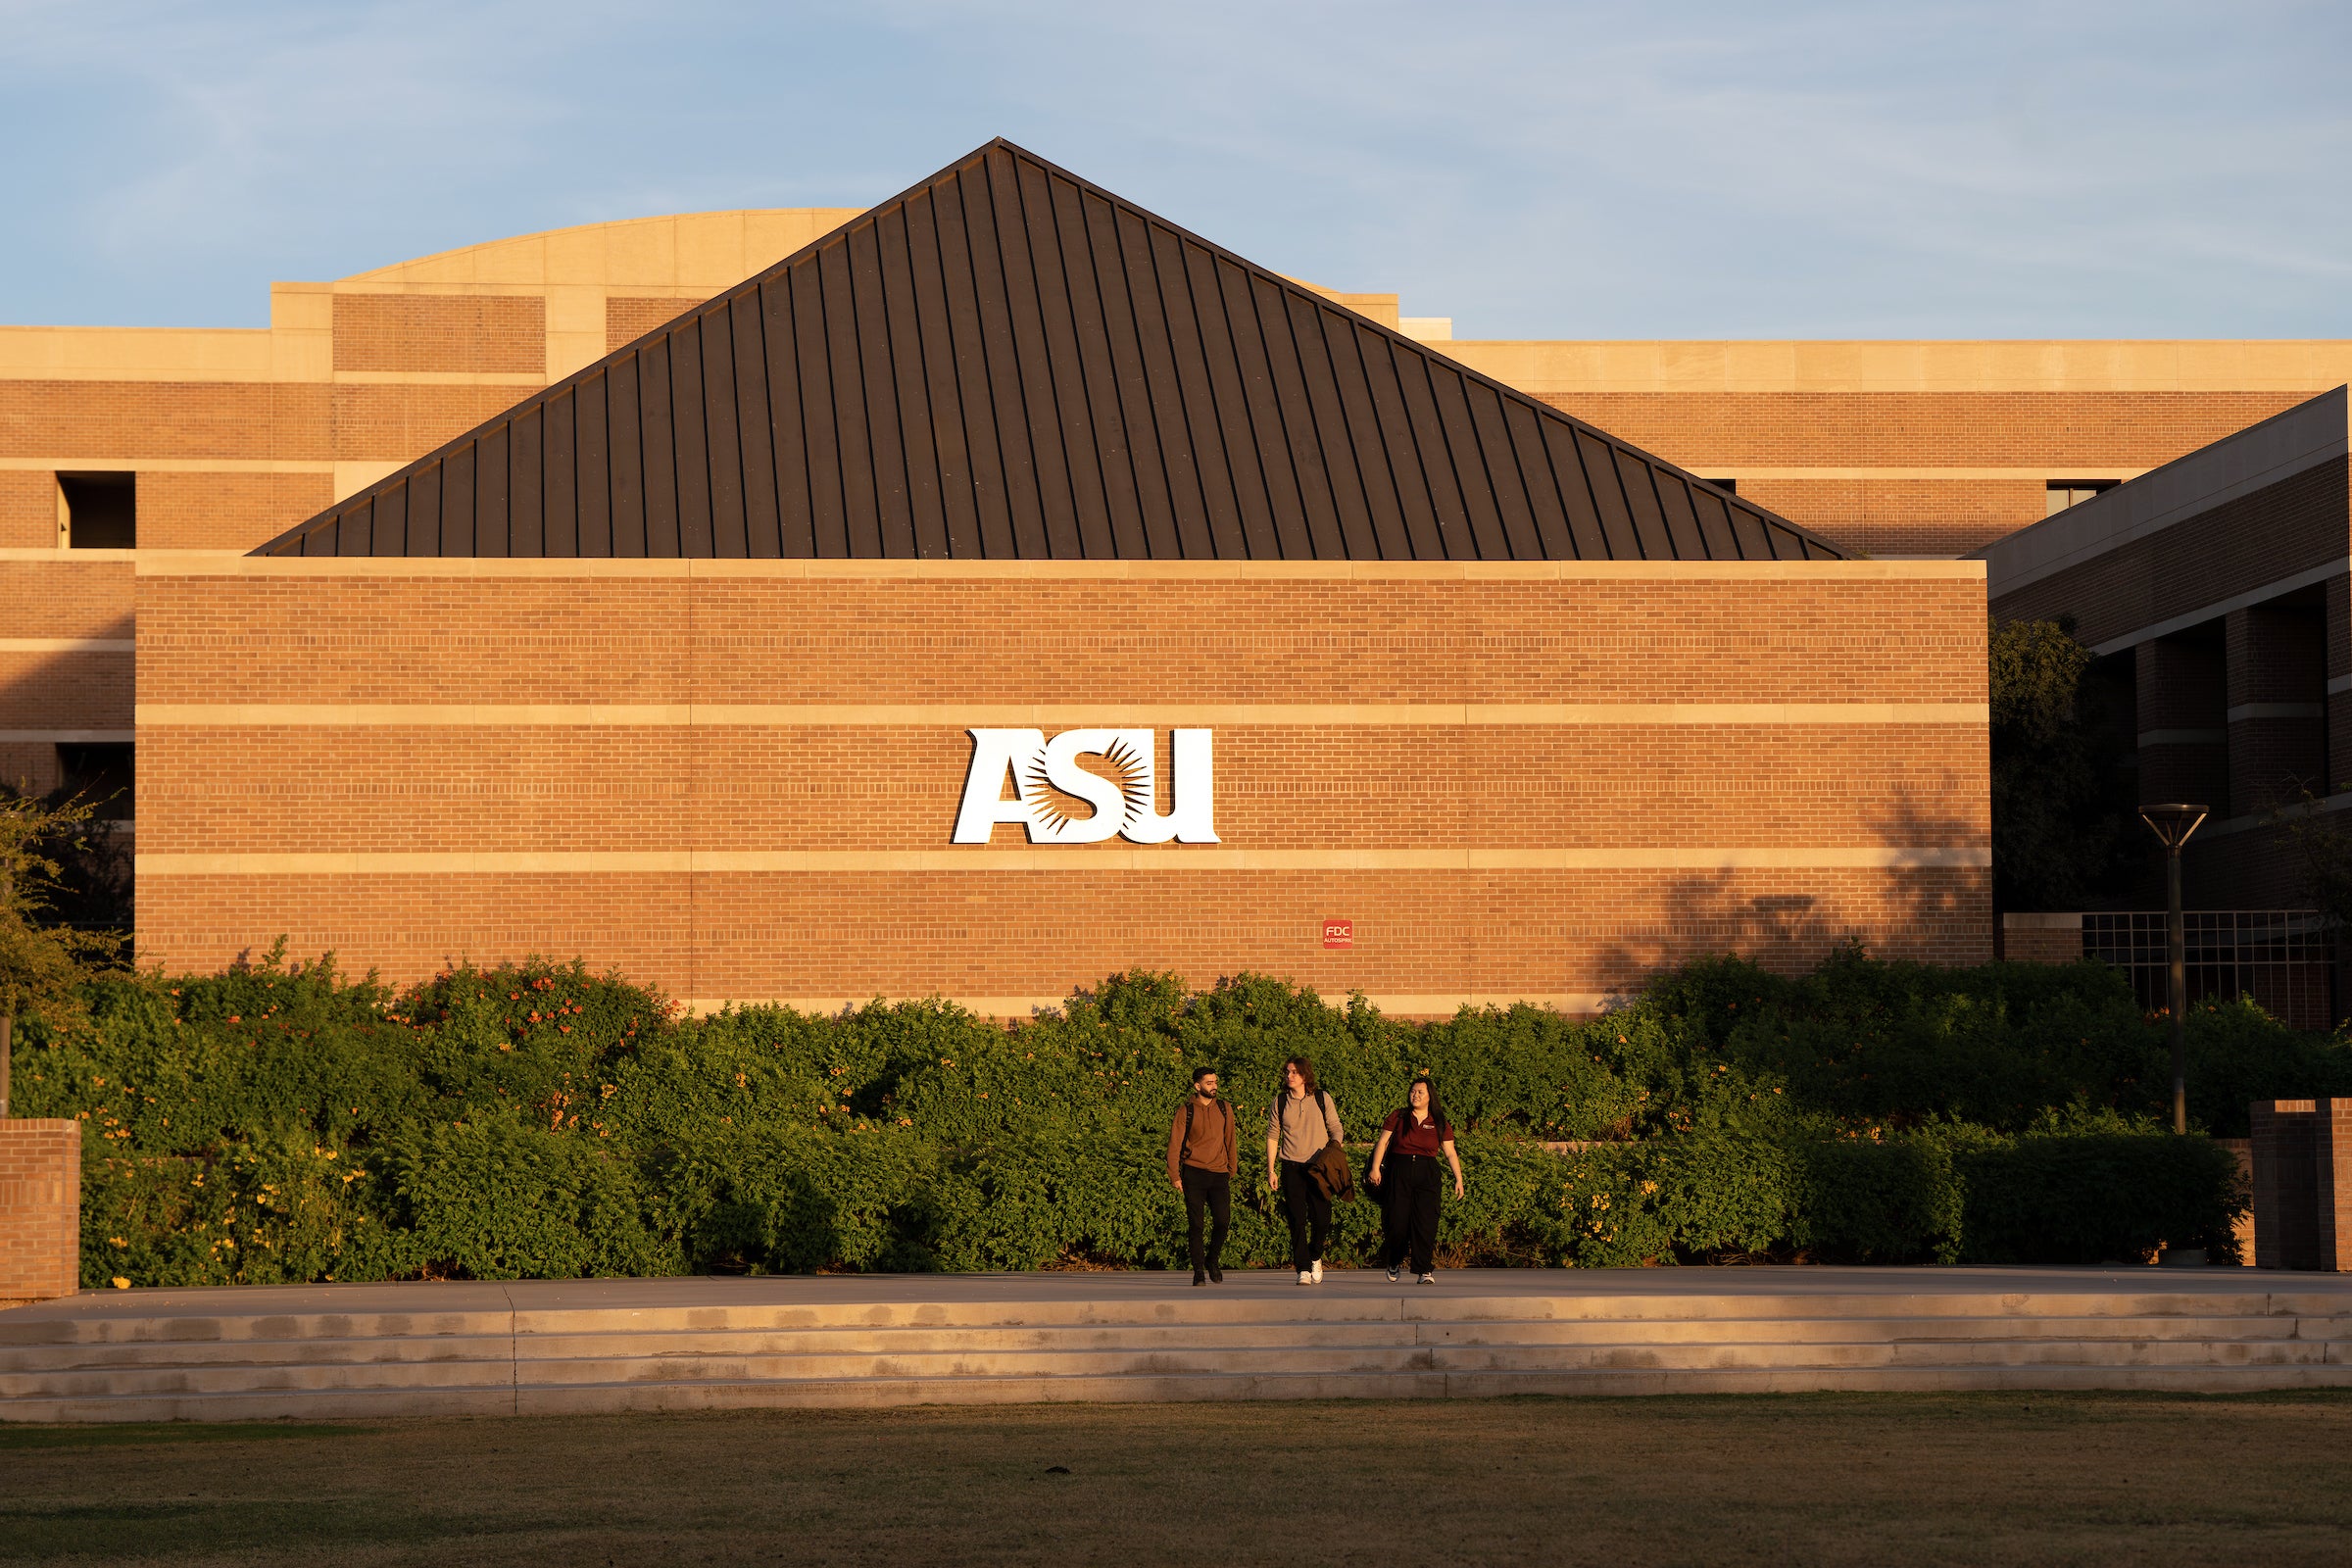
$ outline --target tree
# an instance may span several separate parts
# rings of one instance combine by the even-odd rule
[[[2124,892],[2138,870],[2128,802],[2118,801],[2102,700],[2089,676],[2095,658],[2063,620],[1995,622],[1989,636],[1991,796],[1996,903],[2005,909],[2079,908],[2106,894]]]
[[[15,1018],[23,1012],[61,1022],[76,1014],[86,960],[108,958],[120,949],[120,936],[44,923],[57,898],[68,891],[60,882],[59,853],[87,851],[87,826],[97,813],[95,805],[77,798],[54,804],[19,795],[0,799],[0,1120],[8,1117],[10,1065]]]

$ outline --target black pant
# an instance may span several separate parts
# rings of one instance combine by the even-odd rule
[[[1230,1229],[1230,1174],[1186,1164],[1181,1167],[1180,1175],[1189,1227],[1189,1255],[1194,1272],[1199,1273],[1208,1266],[1221,1266],[1221,1253]],[[1204,1204],[1213,1223],[1204,1254],[1202,1233]]]
[[[1384,1260],[1392,1269],[1409,1256],[1414,1274],[1432,1273],[1440,1205],[1441,1166],[1437,1156],[1390,1153],[1385,1160],[1382,1175]]]
[[[1306,1162],[1281,1160],[1281,1187],[1289,1221],[1293,1266],[1302,1273],[1321,1258],[1331,1230],[1332,1209],[1329,1198],[1314,1179]]]

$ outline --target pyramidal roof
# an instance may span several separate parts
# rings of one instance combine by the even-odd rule
[[[261,547],[255,555],[540,557],[1311,560],[1836,559],[1844,553],[1810,533],[998,139],[703,305]]]

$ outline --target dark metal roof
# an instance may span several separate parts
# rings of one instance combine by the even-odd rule
[[[998,139],[760,273],[254,551],[257,555],[1284,560],[1838,559],[1844,553],[1816,536]]]

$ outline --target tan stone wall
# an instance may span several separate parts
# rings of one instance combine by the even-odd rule
[[[59,1119],[0,1119],[0,1308],[70,1296],[79,1289],[79,1208],[81,1127],[76,1121]]]
[[[1427,1011],[1475,996],[1589,1005],[1659,963],[1729,947],[1804,964],[1849,934],[1886,953],[1949,962],[1988,956],[1983,583],[1970,566],[1216,569],[683,563],[617,564],[255,563],[226,575],[158,562],[141,566],[139,924],[142,961],[209,967],[275,939],[407,981],[463,958],[583,956],[702,1002],[949,993],[994,1011],[1027,1007],[1129,965],[1174,968],[1199,981],[1252,967]],[[1009,825],[984,850],[949,844],[975,724],[1208,726],[1216,730],[1218,845],[1032,847]],[[1355,920],[1352,950],[1321,949],[1324,918]]]

